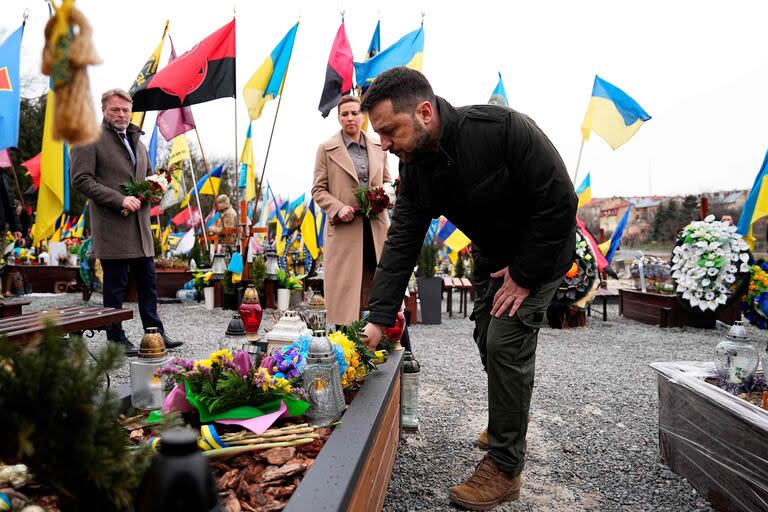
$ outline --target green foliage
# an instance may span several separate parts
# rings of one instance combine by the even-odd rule
[[[189,256],[189,260],[194,259],[196,263],[198,268],[203,268],[208,264],[207,257],[205,257],[198,239],[199,238],[195,237],[195,241],[193,247],[190,251]]]
[[[155,256],[155,257],[159,258],[162,257],[162,252],[163,254],[161,240],[157,237],[153,235],[154,252]]]
[[[237,289],[232,280],[233,273],[231,271],[227,270],[224,275],[222,282],[222,292],[225,294],[231,294],[235,293]]]
[[[249,274],[249,280],[258,290],[262,289],[266,280],[267,276],[266,262],[263,256],[259,255],[254,258],[250,265]]]
[[[423,244],[418,259],[418,268],[417,275],[420,277],[434,277],[437,263],[437,248],[432,244]]]
[[[6,341],[0,342],[0,406],[3,418],[0,422],[0,459],[7,463],[27,464],[37,481],[54,489],[61,498],[63,510],[122,510],[129,506],[148,462],[149,449],[128,452],[126,435],[116,421],[119,413],[119,403],[115,396],[104,388],[103,373],[120,367],[123,359],[121,347],[110,344],[91,360],[85,343],[79,338],[66,340],[49,327],[37,348],[24,350]]]
[[[283,288],[291,290],[303,290],[303,285],[301,280],[304,276],[289,276],[283,269],[279,269],[276,275],[277,288]]]
[[[348,339],[354,343],[357,350],[360,355],[362,361],[369,371],[376,367],[374,361],[376,358],[375,354],[371,352],[367,345],[363,340],[363,331],[368,322],[367,319],[360,319],[340,328],[341,332],[346,335]]]
[[[665,242],[674,241],[679,230],[692,221],[698,219],[697,212],[692,218],[688,218],[689,213],[687,209],[681,209],[676,201],[670,200],[666,206],[662,203],[659,207],[654,218],[651,234],[651,239],[654,241]]]
[[[458,278],[462,278],[466,276],[467,271],[463,256],[460,254],[454,267],[454,276]]]

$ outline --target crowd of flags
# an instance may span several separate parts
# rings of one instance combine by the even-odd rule
[[[189,146],[185,134],[197,128],[190,106],[219,98],[235,97],[235,23],[234,19],[206,37],[178,59],[166,22],[161,38],[129,89],[134,101],[132,122],[141,126],[147,110],[159,110],[148,148],[152,166],[157,167],[157,148],[159,135],[172,144],[167,166],[175,169],[173,183],[160,205],[152,210],[156,215],[177,204],[183,209],[159,232],[164,246],[174,235],[170,225],[187,226],[210,225],[218,217],[214,211],[204,219],[199,202],[199,195],[217,195],[224,170],[222,166],[209,170],[187,190],[183,171],[186,163],[192,168]],[[423,25],[403,36],[387,48],[381,49],[381,24],[377,22],[363,61],[355,62],[343,18],[331,46],[318,108],[323,117],[327,117],[342,95],[356,88],[362,96],[380,73],[398,65],[422,69],[425,35]],[[67,144],[52,137],[52,115],[56,98],[53,90],[48,91],[41,153],[22,163],[38,194],[36,220],[32,230],[34,240],[83,233],[85,211],[78,217],[69,217],[69,161]],[[278,251],[285,250],[289,236],[300,237],[314,259],[318,257],[322,242],[325,213],[311,200],[307,203],[305,196],[279,204],[270,187],[263,191],[254,162],[251,124],[249,122],[238,165],[238,187],[250,213],[257,210],[257,195],[263,202],[258,223],[276,222]],[[617,86],[596,75],[581,128],[582,145],[594,132],[615,150],[630,140],[651,117],[638,102]],[[10,165],[7,149],[18,146],[20,101],[20,56],[25,23],[0,41],[0,165]],[[246,82],[241,94],[252,123],[262,116],[265,104],[282,94],[299,27],[298,21],[289,29]],[[754,222],[768,215],[768,153],[758,174],[739,222],[738,231],[752,244]],[[452,259],[471,243],[448,219],[435,219],[428,236],[441,241],[449,249]],[[602,248],[607,262],[611,260],[629,220],[630,204],[610,239]],[[580,208],[592,202],[591,176],[588,171],[575,188]],[[500,72],[488,103],[508,107],[510,103]],[[160,70],[160,60],[166,36],[172,47],[167,65]],[[300,228],[292,235],[285,221],[290,214],[300,218]],[[581,155],[573,179],[576,186]],[[190,206],[197,195],[197,204]]]

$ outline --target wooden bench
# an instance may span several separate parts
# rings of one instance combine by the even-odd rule
[[[443,290],[446,294],[446,298],[447,312],[449,313],[449,317],[452,317],[452,294],[454,285],[453,284],[453,279],[450,277],[443,277]]]
[[[8,299],[0,299],[0,318],[4,318],[18,316],[22,314],[22,307],[31,304],[32,301],[28,299],[14,298],[10,298]]]
[[[598,300],[602,302],[603,317],[603,321],[607,321],[607,305],[608,301],[614,301],[618,302],[619,294],[618,290],[612,289],[602,288],[598,288],[592,301]],[[590,302],[587,307],[587,312],[588,316],[591,316],[591,310],[592,302]]]
[[[132,319],[134,312],[130,309],[119,309],[99,307],[85,307],[80,306],[48,310],[0,319],[0,337],[10,340],[20,342],[29,341],[44,332],[46,322],[52,322],[57,330],[63,334],[77,334],[81,336],[84,332],[102,330],[112,324]]]
[[[466,278],[461,278],[443,277],[443,289],[446,293],[446,297],[447,311],[450,317],[452,317],[453,309],[452,301],[453,291],[455,290],[459,291],[459,313],[463,313],[464,317],[466,317],[468,313],[468,302],[470,298],[474,301],[474,288],[470,280]]]

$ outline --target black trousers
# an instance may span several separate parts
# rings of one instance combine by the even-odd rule
[[[121,310],[127,289],[129,269],[136,285],[138,298],[139,311],[143,328],[157,327],[159,332],[164,332],[164,328],[157,312],[157,282],[154,259],[147,257],[128,259],[102,259],[101,264],[103,271],[103,306]],[[108,340],[119,340],[125,337],[121,322],[108,327],[106,331]]]

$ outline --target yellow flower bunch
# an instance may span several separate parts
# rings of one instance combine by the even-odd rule
[[[271,390],[276,391],[280,391],[288,393],[292,392],[292,387],[290,383],[287,379],[272,376],[266,368],[260,367],[256,370],[253,381],[255,385],[259,386],[263,392],[267,392]]]
[[[364,377],[366,374],[366,369],[362,362],[354,343],[346,335],[339,331],[332,333],[327,337],[332,343],[341,347],[344,353],[345,359],[348,365],[344,375],[341,376],[342,386],[345,387],[354,380]]]
[[[216,363],[222,364],[225,362],[232,361],[233,357],[232,353],[227,349],[221,349],[210,354],[209,358],[201,360],[195,360],[194,365],[195,369],[204,366],[210,368]]]

